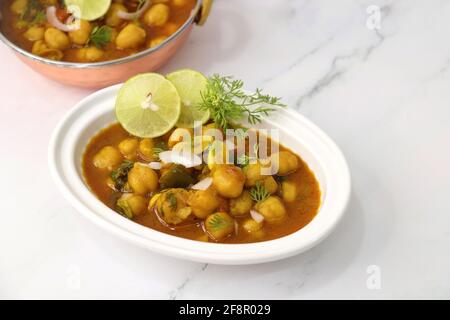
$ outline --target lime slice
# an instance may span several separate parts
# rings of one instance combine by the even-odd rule
[[[77,18],[90,21],[95,20],[103,16],[108,10],[111,4],[111,0],[65,0],[65,4],[69,12],[73,14]]]
[[[138,137],[149,138],[158,137],[166,133],[175,126],[180,114],[180,98],[175,86],[161,75],[154,73],[147,73],[138,75],[128,80],[120,89],[116,101],[116,116],[121,125],[130,133]]]
[[[176,71],[167,75],[166,78],[174,84],[180,96],[182,105],[180,117],[176,125],[177,127],[186,128],[194,128],[194,121],[199,121],[203,124],[209,120],[210,114],[208,110],[202,110],[197,107],[202,100],[200,92],[206,90],[207,81],[206,77],[200,73],[196,71],[188,69],[185,69]]]

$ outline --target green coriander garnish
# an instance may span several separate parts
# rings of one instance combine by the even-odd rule
[[[270,194],[269,193],[265,187],[264,185],[259,182],[256,183],[256,184],[250,191],[251,198],[256,202],[260,202],[263,201],[268,198]]]
[[[129,171],[133,168],[134,164],[133,162],[126,160],[115,170],[111,172],[111,178],[113,181],[115,185],[115,189],[119,191],[125,190],[124,189],[126,183],[127,183]]]
[[[208,79],[206,90],[201,93],[202,101],[199,106],[200,109],[209,110],[213,120],[220,128],[225,129],[232,127],[232,123],[247,117],[247,121],[251,124],[255,124],[261,121],[263,116],[267,116],[271,112],[276,110],[276,107],[286,107],[280,102],[280,98],[268,95],[264,95],[259,88],[253,94],[248,94],[242,90],[243,86],[243,81],[239,80],[235,80],[231,77],[225,76],[224,78],[216,74]]]
[[[46,21],[46,13],[43,11],[37,11],[34,18],[32,22],[32,24],[40,24]]]
[[[167,151],[168,149],[167,144],[163,141],[159,141],[153,148],[153,152],[156,157],[159,157],[159,154],[164,151]]]
[[[128,202],[124,199],[119,199],[116,204],[116,208],[117,212],[126,217],[130,219],[133,218],[133,213],[131,208]]]
[[[211,231],[216,231],[228,228],[233,225],[233,221],[231,221],[225,218],[219,214],[215,214],[207,221],[208,227]]]
[[[24,10],[20,16],[20,20],[35,24],[45,21],[46,17],[43,5],[37,0],[28,0],[26,6]]]
[[[169,205],[172,210],[176,210],[177,208],[177,199],[175,195],[173,193],[169,192],[168,194],[167,192],[166,198],[169,203]]]
[[[97,47],[97,48],[101,48],[108,44],[110,42],[112,34],[112,28],[108,26],[104,25],[100,27],[98,27],[98,26],[93,29],[90,36],[89,43],[91,43]]]
[[[237,160],[237,164],[242,167],[246,167],[247,166],[251,163],[255,163],[258,159],[259,144],[255,144],[253,148],[254,150],[254,155],[250,156],[251,155],[244,154],[238,157]]]

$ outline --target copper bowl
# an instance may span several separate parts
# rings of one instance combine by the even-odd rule
[[[131,56],[109,61],[93,63],[80,63],[57,61],[44,58],[33,54],[17,46],[9,40],[0,32],[0,38],[20,59],[34,70],[51,79],[64,84],[87,88],[102,88],[114,84],[123,82],[135,74],[152,71],[158,69],[168,61],[186,41],[192,29],[194,24],[203,25],[206,20],[210,10],[211,4],[211,0],[198,0],[188,20],[173,34],[162,43],[155,47],[147,49]]]

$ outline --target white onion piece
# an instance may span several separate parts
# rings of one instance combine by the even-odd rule
[[[151,0],[147,0],[144,4],[138,11],[130,13],[129,12],[121,11],[117,12],[117,16],[122,19],[127,20],[134,20],[139,18],[146,10],[151,4]]]
[[[192,186],[192,189],[197,190],[207,190],[211,185],[213,181],[214,180],[210,177],[208,177],[200,181],[196,184]]]
[[[194,167],[202,164],[202,159],[198,156],[194,154],[186,152],[183,152],[172,150],[168,151],[164,151],[160,153],[159,154],[159,159],[165,163],[173,163],[180,164],[188,168]]]
[[[152,169],[156,170],[160,170],[162,167],[162,166],[161,162],[151,162],[147,164],[149,165],[148,166]]]
[[[61,22],[56,15],[56,8],[55,6],[51,6],[47,8],[46,12],[46,16],[49,23],[56,28],[62,31],[67,32],[75,31],[79,29],[80,29],[80,25],[79,21],[70,24],[66,24]]]
[[[258,223],[262,223],[260,222],[264,221],[264,216],[262,215],[258,212],[254,210],[250,210],[250,212],[252,219],[256,221]]]

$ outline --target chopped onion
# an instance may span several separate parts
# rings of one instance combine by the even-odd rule
[[[213,181],[214,180],[210,177],[208,177],[200,181],[196,184],[192,186],[192,189],[197,190],[204,190],[208,189],[211,185]]]
[[[159,152],[159,156],[160,160],[166,163],[173,163],[180,164],[188,168],[194,167],[202,164],[202,159],[198,156],[194,154],[186,152],[182,152],[174,150],[169,150],[171,151],[164,151],[160,153]]]
[[[121,11],[117,12],[117,16],[122,19],[127,20],[134,20],[139,18],[146,10],[151,4],[151,0],[147,0],[144,4],[138,11],[130,13],[129,12]]]
[[[260,214],[260,213],[255,210],[250,210],[250,212],[252,219],[256,221],[258,223],[262,223],[260,222],[264,221],[264,216]]]
[[[151,162],[147,165],[152,169],[156,170],[160,170],[162,167],[162,166],[161,162]]]
[[[239,229],[239,225],[235,219],[234,223],[235,229],[235,233],[237,236]]]
[[[80,29],[80,25],[79,21],[73,22],[75,23],[66,24],[61,22],[56,15],[56,8],[55,6],[51,6],[47,8],[46,13],[47,19],[50,24],[56,28],[62,31],[67,32],[75,31],[79,29]]]

